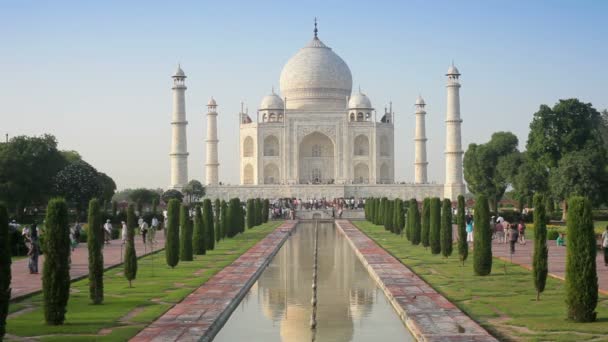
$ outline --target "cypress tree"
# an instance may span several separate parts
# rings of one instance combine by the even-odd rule
[[[127,211],[127,234],[124,267],[124,274],[126,278],[129,282],[129,287],[132,287],[132,280],[136,279],[137,269],[137,258],[136,254],[134,238],[135,232],[135,227],[137,226],[135,210],[134,205],[130,204]]]
[[[238,222],[239,224],[239,233],[244,233],[245,229],[245,214],[244,209],[242,203],[239,198],[237,198],[238,206],[239,217],[238,215],[239,220]]]
[[[155,197],[152,201],[152,214],[155,215],[157,214],[157,211],[158,201]]]
[[[411,241],[413,245],[419,245],[421,241],[421,230],[420,213],[418,207],[418,203],[414,197],[410,201],[410,209],[412,218],[411,237]]]
[[[263,204],[263,223],[264,223],[268,222],[269,216],[269,212],[270,206],[269,199],[264,199]]]
[[[255,201],[255,205],[254,205],[256,216],[255,215],[256,221],[255,227],[256,226],[261,225],[263,221],[262,214],[263,206],[262,202],[260,198],[256,198]]]
[[[50,199],[47,209],[45,223],[45,231],[44,248],[45,256],[44,261],[42,283],[44,305],[44,314],[46,323],[50,325],[60,325],[64,323],[67,304],[69,299],[70,281],[70,243],[68,221],[68,206],[63,198]]]
[[[431,199],[427,197],[423,201],[423,206],[421,218],[421,242],[424,247],[429,247],[430,243],[429,237],[430,231],[430,205]]]
[[[411,201],[408,201],[408,207],[406,216],[406,220],[405,235],[407,240],[411,242],[411,234],[413,229],[412,228],[413,223],[412,206]]]
[[[231,238],[237,235],[240,230],[239,226],[240,224],[239,219],[240,221],[239,215],[241,215],[240,202],[238,198],[234,198],[230,200],[228,209],[227,214],[226,227],[227,237]]]
[[[214,228],[213,215],[213,211],[211,201],[210,199],[205,199],[203,202],[203,210],[202,212],[204,225],[205,235],[206,251],[214,250],[215,244]]]
[[[228,205],[226,201],[222,199],[221,204],[221,219],[220,223],[221,227],[221,238],[224,239],[227,237],[227,230],[228,210]]]
[[[466,239],[467,235],[466,229],[465,210],[465,201],[464,196],[460,195],[458,197],[457,217],[458,235],[458,247],[459,257],[464,267],[464,263],[468,256],[468,244]]]
[[[178,264],[179,260],[179,246],[179,219],[180,201],[176,199],[171,199],[168,204],[168,223],[166,228],[165,251],[167,265],[173,268]]]
[[[429,244],[431,248],[431,254],[439,254],[441,251],[440,233],[441,219],[441,199],[435,197],[430,200],[430,217],[429,224],[430,222],[429,235]]]
[[[374,219],[375,207],[376,199],[372,197],[366,201],[366,207],[370,206],[369,207],[369,211],[368,214],[366,218],[368,221],[373,223]]]
[[[192,227],[190,223],[189,213],[189,209],[186,204],[182,204],[180,208],[180,261],[193,261],[192,240],[193,236]]]
[[[246,205],[246,218],[247,226],[249,229],[255,226],[255,210],[254,206],[255,206],[254,200],[250,198],[250,199],[247,200]]]
[[[593,322],[596,318],[596,308],[598,300],[598,280],[596,266],[596,242],[594,232],[594,226],[592,218],[592,208],[589,199],[583,197],[575,196],[568,200],[568,210],[567,231],[568,241],[566,245],[567,249],[566,270],[566,292],[567,314],[568,319],[577,322]]]
[[[0,203],[0,341],[2,341],[5,333],[6,320],[8,313],[9,304],[11,295],[11,290],[10,286],[12,277],[11,272],[11,248],[9,230],[9,221],[7,208],[4,204]]]
[[[474,262],[474,271],[476,275],[484,276],[491,274],[492,263],[491,236],[489,210],[487,197],[483,195],[479,195],[476,199],[474,218],[474,248],[473,252]]]
[[[392,221],[393,217],[392,212],[392,207],[393,201],[391,200],[387,200],[385,208],[384,219],[384,225],[385,229],[392,232]]]
[[[220,240],[222,238],[221,229],[221,207],[220,200],[216,199],[214,203],[214,233],[216,245]]]
[[[202,211],[200,205],[197,205],[195,209],[194,225],[193,240],[193,250],[194,254],[199,255],[206,255],[206,247],[204,229],[204,224],[203,220]]]
[[[548,260],[547,237],[546,218],[544,204],[544,197],[539,194],[534,194],[534,245],[533,268],[534,283],[537,294],[537,301],[540,300],[540,293],[544,292],[548,271]]]
[[[102,217],[99,208],[99,202],[97,199],[93,199],[89,202],[88,217],[88,230],[87,239],[89,270],[89,290],[90,298],[93,304],[101,304],[104,298],[103,287],[103,276],[104,266],[102,248],[103,241],[99,238],[103,236]]]
[[[442,255],[447,258],[452,254],[453,246],[453,242],[452,215],[451,200],[447,199],[444,199],[443,202],[440,233],[441,237],[440,242]]]
[[[384,224],[383,217],[385,209],[386,200],[388,200],[384,197],[380,199],[379,204],[379,209],[376,215],[376,225],[382,225]]]
[[[401,199],[397,198],[393,201],[393,216],[392,220],[393,226],[393,232],[396,234],[400,234],[399,225],[399,216],[402,212],[401,208],[400,208],[402,204]]]

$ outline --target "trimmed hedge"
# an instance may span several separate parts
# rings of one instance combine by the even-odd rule
[[[423,205],[421,219],[421,242],[424,247],[429,247],[430,243],[430,207],[431,199],[427,197],[423,201]]]
[[[210,199],[205,199],[203,202],[203,208],[202,212],[204,225],[205,239],[206,249],[207,251],[214,250],[215,246],[214,226],[213,217],[213,213],[212,204]]]
[[[441,237],[440,242],[442,255],[447,258],[447,257],[451,256],[453,248],[452,221],[452,215],[451,200],[445,198],[443,201],[441,222],[441,226],[440,233]]]
[[[537,300],[540,300],[540,293],[544,292],[548,270],[548,260],[547,237],[546,218],[544,204],[544,197],[539,194],[534,194],[534,206],[535,210],[534,221],[534,245],[533,268],[534,285],[537,292]]]
[[[438,197],[433,197],[430,202],[430,217],[429,244],[431,248],[431,254],[437,254],[441,253],[440,231],[441,223],[441,201]]]
[[[89,202],[88,215],[88,231],[91,232],[87,236],[89,279],[89,295],[93,304],[100,304],[104,301],[103,284],[104,260],[102,251],[103,241],[103,230],[101,214],[99,206],[99,202],[97,199],[93,199]]]
[[[459,258],[463,265],[466,260],[468,256],[468,247],[466,227],[465,206],[465,200],[463,195],[459,195],[458,198],[457,214],[456,221],[458,229],[458,248]]]
[[[487,197],[483,195],[479,195],[476,199],[474,218],[474,248],[473,252],[474,262],[474,271],[476,275],[483,276],[491,274],[492,264],[492,244],[490,225],[489,209]]]
[[[203,220],[202,211],[200,205],[197,205],[195,209],[194,223],[193,244],[193,253],[196,255],[206,255],[206,248],[204,228],[204,224]]]
[[[193,261],[192,240],[193,234],[192,232],[189,215],[189,209],[186,204],[182,204],[180,208],[180,261]]]
[[[129,287],[132,287],[132,280],[136,279],[137,269],[137,258],[136,254],[134,238],[135,232],[135,227],[137,226],[135,210],[134,205],[130,204],[127,211],[127,233],[125,249],[124,272],[125,277],[129,282]]]
[[[168,223],[166,229],[165,249],[165,253],[167,265],[173,268],[179,263],[179,252],[180,248],[179,233],[179,219],[180,201],[177,199],[171,199],[168,204],[168,214],[167,212],[168,219]]]

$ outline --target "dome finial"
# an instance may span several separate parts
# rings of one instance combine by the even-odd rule
[[[315,39],[318,38],[317,20],[316,16],[314,19],[314,37]]]

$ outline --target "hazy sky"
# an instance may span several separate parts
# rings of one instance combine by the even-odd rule
[[[540,104],[554,104],[560,98],[577,97],[599,109],[608,108],[608,1],[262,1],[50,1],[0,0],[0,133],[12,135],[55,134],[62,149],[74,149],[99,170],[112,176],[120,189],[130,187],[167,187],[169,183],[169,161],[172,75],[179,61],[188,77],[186,99],[188,125],[189,178],[203,181],[206,102],[213,95],[219,103],[220,181],[238,184],[237,113],[243,100],[254,114],[262,97],[277,85],[284,63],[312,38],[313,18],[319,17],[319,37],[347,62],[353,74],[353,89],[360,85],[380,113],[391,99],[396,113],[395,144],[397,180],[413,181],[414,100],[419,93],[426,99],[429,172],[430,181],[442,182],[444,171],[445,72],[453,59],[462,74],[461,102],[463,145],[487,141],[493,132],[503,130],[515,132],[525,147],[529,123]]]

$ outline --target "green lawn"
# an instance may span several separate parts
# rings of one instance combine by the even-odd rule
[[[531,272],[517,265],[494,258],[492,275],[482,277],[473,275],[472,262],[472,250],[464,267],[460,266],[456,246],[452,257],[445,259],[438,255],[433,255],[422,246],[413,246],[403,237],[397,236],[387,231],[381,226],[376,226],[366,221],[352,222],[431,285],[501,340],[512,341],[608,341],[608,296],[601,296],[597,309],[598,321],[591,323],[574,323],[566,320],[566,306],[564,300],[564,282],[548,277],[546,290],[541,296],[541,301],[537,302]]]
[[[173,270],[166,265],[164,251],[139,259],[137,278],[133,283],[133,288],[128,288],[128,283],[122,274],[122,267],[106,270],[104,278],[105,301],[103,305],[91,305],[88,296],[88,279],[72,283],[65,325],[59,326],[45,326],[41,307],[42,295],[36,295],[10,306],[17,308],[7,322],[7,334],[25,337],[36,336],[45,341],[123,341],[132,337],[175,304],[204,283],[211,277],[233,261],[283,222],[269,222],[230,239],[223,240],[217,245],[215,250],[209,252],[204,256],[197,256],[193,262],[180,262]]]

